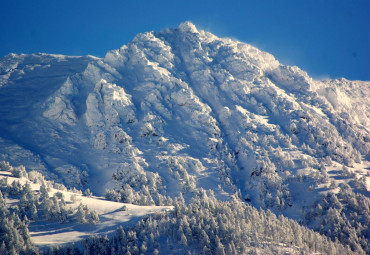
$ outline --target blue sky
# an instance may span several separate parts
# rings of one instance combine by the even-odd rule
[[[189,20],[199,27],[220,36],[225,36],[249,43],[271,53],[282,63],[298,66],[316,78],[333,78],[344,77],[349,79],[370,80],[370,1],[366,0],[282,0],[278,1],[256,0],[251,1],[187,0],[130,0],[95,1],[69,0],[58,1],[50,0],[0,0],[0,57],[10,53],[32,53],[41,52],[74,55],[85,55],[89,54],[103,57],[108,50],[115,49],[128,42],[138,33],[154,30],[159,31],[168,27],[177,27],[179,23]]]

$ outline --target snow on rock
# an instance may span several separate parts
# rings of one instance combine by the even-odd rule
[[[113,128],[112,126],[112,134],[114,139],[119,143],[130,143],[132,142],[132,138],[123,130],[119,127],[118,126],[114,126]]]
[[[370,125],[369,105],[366,101],[370,95],[370,82],[349,81],[345,79],[339,79],[337,80],[328,80],[324,82],[320,82],[316,83],[316,92],[321,96],[328,100],[331,105],[335,111],[341,113],[344,118],[349,119],[353,122],[361,125],[366,128]]]
[[[114,84],[106,83],[108,82],[103,79],[95,85],[94,92],[90,93],[87,99],[86,104],[86,111],[85,116],[87,125],[92,127],[94,126],[99,127],[105,125],[111,127],[115,125],[120,123],[121,119],[126,123],[131,123],[135,121],[135,114],[133,109],[133,105],[130,99],[130,96],[125,93],[124,89]]]
[[[210,188],[220,195],[232,196],[236,192],[254,205],[288,213],[291,207],[309,206],[301,201],[296,189],[310,183],[314,198],[318,197],[324,183],[341,178],[355,189],[360,186],[354,180],[344,176],[328,174],[323,169],[334,162],[340,167],[367,166],[370,147],[369,114],[369,82],[338,80],[316,81],[300,68],[282,65],[270,54],[259,50],[251,45],[227,38],[222,38],[198,29],[191,22],[184,22],[178,28],[140,34],[129,43],[116,50],[109,51],[103,59],[88,57],[75,58],[45,55],[9,55],[0,60],[0,112],[4,120],[0,123],[1,133],[13,143],[32,150],[54,172],[64,166],[74,166],[82,173],[83,165],[89,165],[86,185],[103,194],[105,188],[114,186],[119,191],[127,182],[137,191],[148,187],[150,176],[156,173],[163,189],[154,187],[150,192],[173,196],[181,192],[188,195],[200,188]],[[39,77],[46,77],[31,86],[23,79]],[[13,106],[8,101],[19,101],[18,97],[26,99]],[[360,167],[359,175],[366,175],[366,167]],[[17,93],[8,89],[16,85]],[[36,112],[42,108],[42,119]],[[22,162],[27,166],[27,160],[22,158]]]
[[[86,171],[82,171],[76,167],[70,164],[66,165],[63,165],[55,169],[55,172],[61,176],[65,184],[69,187],[80,187],[86,184],[87,177],[88,175]]]
[[[185,32],[198,33],[198,31],[194,24],[193,25],[190,21],[186,21],[186,22],[181,23],[178,28],[179,30],[180,31],[184,33]]]
[[[19,63],[17,60],[17,59],[19,55],[11,53],[12,54],[6,55],[8,56],[3,57],[3,61],[1,61],[0,68],[0,87],[8,83],[9,78],[10,78],[14,71],[16,71],[17,67]]]
[[[107,146],[106,137],[104,133],[102,132],[100,132],[96,134],[94,142],[94,148],[98,150],[102,150],[106,148]]]
[[[73,95],[77,92],[69,78],[67,80],[55,94],[47,101],[46,106],[47,109],[44,111],[43,116],[50,119],[59,121],[59,122],[70,125],[74,124],[77,120],[77,118],[72,105],[68,97]]]
[[[124,123],[132,123],[136,121],[135,114],[131,98],[122,87],[119,87],[115,84],[111,84],[103,79],[95,85],[94,91],[89,94],[86,101],[86,108],[85,117],[86,123],[91,129],[91,133],[93,136],[93,144],[95,149],[100,150],[105,150],[110,142],[121,143],[128,142],[132,139],[122,130],[121,125]],[[112,137],[112,139],[107,140],[107,136]],[[119,152],[116,148],[115,152]]]
[[[277,68],[272,70],[267,74],[270,76],[274,83],[275,83],[279,86],[280,85],[288,89],[292,90],[301,90],[302,92],[311,90],[311,83],[312,79],[306,73],[295,66],[287,66],[281,65]]]
[[[87,125],[90,126],[102,126],[104,125],[103,120],[103,116],[100,112],[98,108],[99,102],[96,94],[90,93],[86,101],[86,112],[85,116]]]
[[[20,145],[14,143],[13,141],[2,138],[0,138],[0,149],[1,147],[0,156],[0,161],[12,162],[13,166],[18,166],[22,164],[27,161],[27,170],[30,171],[37,169],[40,172],[46,177],[51,179],[56,178],[56,175],[49,171],[40,156],[29,150],[20,146]]]

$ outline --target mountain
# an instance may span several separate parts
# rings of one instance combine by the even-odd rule
[[[308,226],[327,234],[329,229],[321,229],[322,217],[327,216],[334,202],[325,207],[322,201],[333,195],[338,199],[346,219],[350,222],[351,207],[342,196],[346,190],[348,201],[354,197],[357,202],[369,198],[370,140],[369,104],[370,82],[339,79],[317,81],[297,67],[283,65],[271,55],[245,43],[217,36],[198,29],[188,21],[173,29],[139,34],[129,43],[116,50],[109,51],[103,59],[91,56],[77,57],[46,54],[10,54],[0,59],[0,158],[16,166],[22,164],[29,171],[36,169],[51,180],[82,189],[90,188],[95,195],[104,195],[107,191],[112,200],[141,204],[166,204],[167,199],[182,193],[187,200],[200,190],[212,190],[219,200],[229,200],[235,197],[258,208],[269,209],[276,213],[301,221]],[[362,227],[353,227],[358,240],[348,241],[354,245],[366,241],[370,219],[358,217]],[[318,204],[324,209],[321,215],[307,215],[314,212]],[[334,239],[335,231],[331,229],[328,235]],[[369,212],[369,203],[360,210]]]

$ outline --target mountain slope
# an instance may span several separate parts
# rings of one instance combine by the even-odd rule
[[[108,189],[114,189],[113,198],[125,202],[164,204],[165,196],[175,196],[181,192],[189,199],[193,192],[201,188],[213,190],[218,198],[225,199],[236,193],[242,199],[257,207],[268,208],[296,219],[303,219],[301,209],[312,206],[326,193],[339,191],[337,184],[346,183],[355,191],[369,197],[369,151],[370,147],[369,120],[369,108],[370,82],[350,81],[343,79],[320,81],[313,80],[303,71],[296,67],[282,65],[271,55],[247,44],[200,31],[192,23],[186,22],[175,29],[139,34],[128,44],[107,53],[104,59],[92,57],[72,57],[42,54],[30,55],[7,55],[0,60],[0,159],[10,161],[13,165],[22,164],[29,170],[36,168],[49,178],[64,182],[67,186],[88,187],[96,194],[101,195]],[[141,201],[123,194],[124,189],[139,193],[148,199]]]
[[[0,211],[2,215],[0,236],[1,244],[0,250],[2,254],[14,253],[35,254],[81,254],[85,253],[104,254],[124,254],[128,251],[132,254],[151,254],[155,253],[174,254],[200,253],[215,254],[241,254],[255,252],[266,254],[294,254],[309,253],[352,254],[350,249],[337,242],[332,242],[325,237],[300,225],[295,221],[281,216],[277,217],[270,211],[258,210],[235,199],[227,202],[218,201],[211,193],[202,190],[186,205],[182,195],[176,198],[173,206],[139,206],[114,202],[91,196],[88,191],[83,195],[77,190],[68,190],[61,184],[45,181],[42,175],[34,171],[26,173],[24,167],[13,167],[6,163],[0,162],[0,174]],[[149,213],[153,216],[144,216]]]

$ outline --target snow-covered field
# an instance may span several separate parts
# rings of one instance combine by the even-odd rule
[[[91,210],[96,212],[99,216],[100,222],[93,224],[79,224],[75,222],[60,223],[56,221],[44,220],[37,220],[30,223],[29,229],[32,240],[36,246],[47,247],[60,245],[77,242],[93,235],[102,235],[109,234],[113,232],[120,226],[126,227],[133,226],[145,215],[149,215],[158,212],[172,210],[173,206],[141,206],[125,203],[108,201],[101,197],[92,197],[83,196],[80,192],[76,192],[50,188],[49,195],[51,197],[58,192],[62,193],[68,208],[76,209],[81,204],[86,205]],[[40,192],[40,184],[33,183],[24,177],[20,178],[12,177],[10,172],[0,171],[0,180],[6,177],[8,178],[8,184],[10,185],[15,181],[19,181],[23,186],[26,182],[30,184],[34,192]],[[20,199],[6,199],[9,204],[16,204]]]

